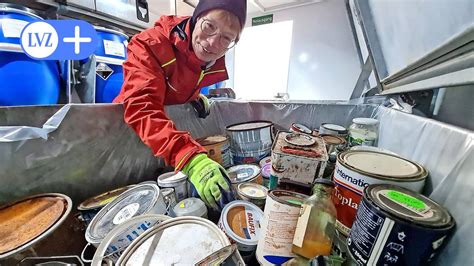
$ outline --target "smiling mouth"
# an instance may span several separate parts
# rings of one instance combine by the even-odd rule
[[[203,46],[200,44],[199,44],[202,48],[203,51],[208,54],[214,55],[214,53],[208,50]]]

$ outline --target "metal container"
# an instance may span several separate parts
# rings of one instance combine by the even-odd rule
[[[214,224],[208,220],[197,217],[178,217],[166,221],[151,228],[137,238],[124,252],[117,263],[117,265],[193,265],[197,263],[213,253],[231,244],[225,234]]]
[[[305,126],[301,124],[293,123],[290,128],[289,131],[295,133],[302,133],[312,135],[312,130]]]
[[[261,225],[263,217],[263,211],[257,206],[249,202],[240,200],[236,200],[226,205],[222,211],[218,224],[218,225],[229,238],[232,243],[236,243],[239,251],[245,262],[249,262],[255,252],[261,231]]]
[[[273,139],[272,136],[272,131],[273,123],[268,121],[253,121],[249,122],[231,125],[227,127],[227,132],[230,137],[233,162],[235,164],[258,163],[263,158],[270,154]]]
[[[227,169],[227,173],[231,182],[234,191],[237,192],[239,184],[244,183],[250,182],[258,184],[260,184],[260,186],[263,182],[262,177],[260,173],[260,168],[256,165],[247,164],[245,165],[239,165],[231,167],[232,168]]]
[[[253,183],[243,183],[239,184],[237,189],[238,197],[242,200],[250,202],[254,204],[263,210],[265,205],[266,198],[268,194],[268,190],[265,186]]]
[[[176,201],[180,201],[188,197],[189,194],[188,189],[188,185],[187,176],[183,173],[180,171],[176,172],[171,172],[165,173],[159,176],[157,179],[158,186],[162,188],[173,188],[175,193],[176,199]]]
[[[263,183],[262,185],[268,188],[270,188],[269,187],[271,172],[272,165],[271,160],[271,156],[269,156],[264,158],[259,162],[259,163],[261,170],[261,174],[263,179]]]
[[[167,212],[169,213],[177,203],[177,202],[174,190],[173,188],[164,188],[160,190],[163,196],[164,200],[164,201],[167,207]]]
[[[370,185],[364,189],[364,195],[358,211],[356,220],[353,226],[347,241],[349,251],[358,264],[363,265],[428,265],[442,250],[450,236],[454,231],[455,221],[446,209],[430,199],[416,192],[394,185]]]
[[[327,153],[330,154],[337,151],[341,151],[345,149],[347,142],[344,138],[338,136],[330,135],[321,135],[325,143],[326,147]]]
[[[207,151],[209,158],[210,158],[217,162],[225,168],[231,167],[233,163],[232,162],[232,156],[230,146],[229,137],[225,135],[217,135],[208,137],[197,139],[197,142],[203,146]]]
[[[319,131],[319,135],[332,135],[339,136],[345,138],[348,136],[348,130],[344,127],[336,124],[324,123],[320,125]]]
[[[188,198],[181,201],[175,205],[173,209],[173,213],[176,217],[187,216],[194,216],[204,218],[208,218],[207,214],[208,214],[206,205],[205,204],[201,199],[195,198]]]
[[[127,220],[110,231],[102,241],[96,251],[93,259],[91,265],[96,266],[102,266],[103,260],[108,259],[114,262],[117,262],[124,250],[139,236],[151,227],[170,219],[172,218],[166,215],[154,214],[144,214]]]
[[[63,223],[71,211],[72,207],[72,201],[68,196],[57,193],[47,193],[29,197],[10,203],[0,207],[0,226],[1,230],[0,253],[0,259],[4,259],[20,253],[25,250],[31,248],[39,242],[45,239]]]
[[[129,219],[144,214],[166,214],[166,205],[162,195],[158,186],[153,184],[139,184],[121,194],[114,200],[101,209],[97,215],[93,219],[86,230],[85,237],[88,242],[96,247],[98,247],[100,243],[111,230]]]
[[[81,203],[77,208],[81,213],[80,217],[85,223],[87,226],[93,218],[104,206],[112,201],[121,194],[127,190],[133,187],[134,185],[129,186],[121,187],[92,197],[87,199]]]
[[[291,252],[294,235],[300,211],[301,205],[308,196],[293,192],[281,190],[274,190],[269,192],[266,202],[260,237],[258,243],[256,253],[256,258],[261,265],[280,265],[296,256]]]
[[[312,136],[305,134],[283,132],[279,132],[272,149],[272,166],[271,175],[278,179],[278,183],[285,182],[291,183],[292,182],[305,185],[311,185],[314,179],[322,176],[328,159],[328,155],[323,140],[319,137]]]
[[[349,232],[356,215],[357,209],[362,197],[363,191],[366,186],[373,184],[394,184],[419,192],[423,189],[428,173],[423,166],[409,160],[393,155],[384,153],[369,151],[358,151],[348,150],[338,155],[335,169],[333,179],[336,185],[335,189],[334,202],[338,213],[337,217],[336,228],[342,233],[347,236]]]

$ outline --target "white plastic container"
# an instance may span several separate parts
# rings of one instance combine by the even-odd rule
[[[201,199],[195,198],[188,198],[179,202],[175,205],[173,209],[173,213],[176,217],[187,216],[194,216],[203,218],[207,218],[207,208],[205,204]]]
[[[178,202],[188,197],[188,187],[187,176],[183,173],[179,171],[180,172],[171,172],[165,173],[159,176],[157,179],[158,186],[162,188],[173,188],[175,193],[176,199],[177,203]]]

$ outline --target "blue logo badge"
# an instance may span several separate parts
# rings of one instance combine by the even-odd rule
[[[87,58],[96,50],[98,42],[97,34],[92,25],[84,21],[78,20],[45,20],[43,21],[29,23],[23,30],[21,34],[21,46],[24,52],[30,57],[34,59],[49,60],[79,60]]]

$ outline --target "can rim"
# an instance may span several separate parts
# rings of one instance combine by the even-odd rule
[[[361,174],[374,178],[384,180],[388,180],[400,182],[412,182],[416,181],[425,180],[428,175],[428,171],[424,167],[419,164],[415,162],[402,157],[387,153],[374,151],[356,150],[348,150],[343,152],[342,152],[337,155],[337,163],[340,163],[344,167]],[[387,176],[369,172],[361,169],[356,168],[350,165],[344,160],[346,155],[353,153],[368,153],[381,154],[393,157],[402,160],[411,164],[419,170],[416,173],[407,175]]]
[[[219,144],[224,143],[229,141],[229,137],[226,135],[213,135],[211,136],[205,137],[196,139],[197,142],[201,145],[205,147]],[[223,140],[209,141],[209,143],[202,143],[209,140],[206,139],[210,138],[212,137],[221,137],[225,138]]]
[[[157,193],[154,193],[152,201],[148,205],[144,212],[150,211],[155,205],[159,198],[161,191],[158,185],[152,184],[146,183],[148,184],[139,184],[121,194],[115,199],[111,202],[104,206],[93,218],[87,228],[85,234],[86,241],[92,244],[97,244],[101,242],[105,235],[102,237],[92,234],[93,230],[106,213],[113,209],[119,203],[133,193],[144,188],[149,188]]]
[[[344,134],[348,133],[348,129],[340,125],[331,123],[322,123],[321,126],[323,128],[326,130],[333,131],[339,134]]]
[[[239,183],[237,189],[238,194],[245,197],[250,199],[261,200],[265,200],[268,194],[268,188],[262,185],[254,183]],[[254,187],[263,191],[265,195],[261,197],[254,196],[246,194],[242,191],[242,190],[244,186]]]
[[[264,214],[262,210],[256,205],[250,202],[242,200],[235,200],[230,203],[226,205],[222,211],[220,220],[225,230],[225,233],[229,235],[232,239],[236,240],[240,243],[251,246],[257,246],[260,236],[256,236],[256,240],[242,238],[235,233],[232,229],[228,223],[227,217],[229,212],[232,208],[240,206],[249,207],[255,213],[259,216],[260,220],[263,220]]]
[[[34,238],[20,246],[14,249],[1,254],[0,255],[0,259],[4,259],[9,257],[32,246],[41,241],[59,227],[66,219],[70,213],[72,209],[72,202],[71,198],[64,194],[58,193],[44,193],[22,198],[16,201],[0,206],[0,209],[3,209],[24,201],[40,197],[48,197],[48,196],[61,198],[66,201],[66,207],[63,212],[60,218],[51,226],[46,230]]]
[[[300,207],[304,200],[305,200],[309,197],[308,196],[300,193],[291,191],[283,190],[271,190],[268,194],[271,198],[279,203],[289,205],[295,207]],[[298,204],[284,200],[281,199],[280,196],[286,196],[293,197],[301,201],[301,204]],[[277,194],[283,194],[281,195],[275,195]]]
[[[179,171],[177,172],[170,172],[164,173],[158,176],[157,179],[157,183],[159,186],[166,187],[176,187],[174,186],[187,180],[187,177],[183,172]],[[173,179],[172,177],[177,177]]]
[[[233,124],[232,124],[226,127],[226,130],[232,132],[239,132],[250,131],[260,129],[262,129],[273,126],[273,122],[266,120],[256,120],[252,121],[244,122]],[[253,123],[267,123],[267,125],[265,125],[257,127],[245,129],[232,129],[232,127],[240,125],[248,124],[252,124]]]
[[[105,192],[89,198],[80,203],[78,207],[77,208],[78,210],[83,211],[92,210],[100,208],[106,205],[108,203],[102,204],[101,205],[99,201],[99,204],[95,205],[88,205],[90,201],[91,202],[102,197],[112,195],[117,192],[121,191],[123,191],[118,194],[107,198],[103,200],[105,200],[113,197],[117,197],[124,192],[129,189],[135,186],[136,185],[130,185],[122,187],[121,187],[108,191]]]
[[[229,176],[229,180],[230,180],[232,184],[238,184],[246,182],[259,177],[257,176],[261,174],[261,169],[259,166],[252,164],[239,164],[241,165],[237,165],[230,167],[227,169],[226,170]],[[238,179],[236,178],[232,178],[229,173],[234,172],[244,168],[251,168],[253,171],[254,169],[253,174],[239,181],[235,181]]]
[[[124,265],[130,258],[134,253],[145,241],[154,236],[158,233],[164,231],[164,230],[173,226],[182,224],[191,223],[201,225],[207,227],[214,232],[219,239],[223,247],[230,245],[230,242],[226,235],[215,224],[208,220],[203,218],[190,216],[184,216],[167,220],[161,223],[150,228],[141,235],[134,240],[132,244],[127,247],[118,260],[116,265]]]
[[[297,131],[301,132],[302,133],[308,134],[312,134],[312,130],[308,127],[302,124],[296,123],[292,123],[291,127]]]

